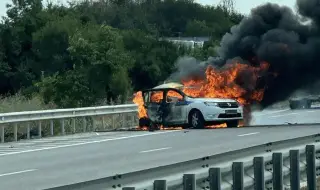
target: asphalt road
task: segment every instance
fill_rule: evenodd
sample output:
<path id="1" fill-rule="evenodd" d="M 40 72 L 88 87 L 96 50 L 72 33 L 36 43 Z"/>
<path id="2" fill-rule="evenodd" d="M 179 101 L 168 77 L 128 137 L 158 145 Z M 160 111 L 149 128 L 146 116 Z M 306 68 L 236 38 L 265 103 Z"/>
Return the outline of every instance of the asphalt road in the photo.
<path id="1" fill-rule="evenodd" d="M 89 134 L 71 137 L 61 137 L 29 141 L 29 144 L 17 143 L 1 145 L 0 150 L 0 189 L 17 190 L 15 189 L 34 190 L 42 189 L 100 178 L 116 174 L 139 170 L 179 162 L 210 155 L 278 140 L 286 139 L 313 134 L 320 132 L 320 125 L 318 126 L 306 126 L 296 127 L 288 126 L 266 127 L 255 127 L 231 129 L 219 129 L 153 132 L 130 132 Z M 305 121 L 319 120 L 320 110 L 287 111 L 283 110 L 279 111 L 267 111 L 259 113 L 254 113 L 255 122 L 260 124 L 265 122 L 282 123 L 299 120 L 300 121 L 307 120 Z M 13 148 L 8 148 L 11 144 Z"/>
<path id="2" fill-rule="evenodd" d="M 251 125 L 279 125 L 291 123 L 295 123 L 299 124 L 306 123 L 320 123 L 320 107 L 316 107 L 311 109 L 297 110 L 284 109 L 280 110 L 267 110 L 260 112 L 256 112 L 252 114 L 253 118 L 251 122 Z"/>

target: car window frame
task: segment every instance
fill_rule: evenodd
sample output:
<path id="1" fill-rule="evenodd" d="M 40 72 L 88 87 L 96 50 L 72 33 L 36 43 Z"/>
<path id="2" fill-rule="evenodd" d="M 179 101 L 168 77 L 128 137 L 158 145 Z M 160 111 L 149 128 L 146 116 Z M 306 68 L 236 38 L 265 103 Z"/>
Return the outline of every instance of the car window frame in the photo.
<path id="1" fill-rule="evenodd" d="M 169 104 L 173 102 L 167 102 L 167 99 L 169 91 L 174 91 L 182 96 L 182 100 L 177 102 L 185 101 L 185 94 L 180 90 L 172 88 L 166 90 L 164 100 L 166 104 Z M 175 103 L 177 103 L 176 101 Z"/>
<path id="2" fill-rule="evenodd" d="M 186 97 L 190 97 L 184 93 L 184 92 L 179 89 L 175 88 L 160 88 L 158 89 L 150 89 L 144 90 L 142 91 L 143 101 L 146 106 L 150 104 L 151 103 L 150 100 L 151 96 L 150 95 L 151 92 L 160 91 L 164 92 L 163 93 L 163 97 L 162 101 L 158 103 L 152 102 L 152 104 L 160 104 L 164 103 L 167 104 L 166 100 L 168 91 L 172 90 L 177 92 L 178 93 L 183 96 L 183 101 L 185 101 Z M 149 93 L 149 98 L 148 96 L 149 100 L 148 102 L 145 102 L 145 93 Z"/>

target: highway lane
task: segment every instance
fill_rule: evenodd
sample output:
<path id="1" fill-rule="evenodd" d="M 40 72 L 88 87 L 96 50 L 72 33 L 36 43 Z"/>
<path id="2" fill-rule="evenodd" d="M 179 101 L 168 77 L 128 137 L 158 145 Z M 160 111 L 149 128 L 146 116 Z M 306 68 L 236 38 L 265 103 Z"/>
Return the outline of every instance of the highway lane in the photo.
<path id="1" fill-rule="evenodd" d="M 297 110 L 284 109 L 280 110 L 267 110 L 260 112 L 256 112 L 252 114 L 253 118 L 251 122 L 251 125 L 279 125 L 291 123 L 295 123 L 299 124 L 306 123 L 320 123 L 320 109 L 317 107 L 311 109 Z"/>
<path id="2" fill-rule="evenodd" d="M 311 126 L 295 127 L 285 126 L 283 127 L 273 127 L 267 128 L 259 127 L 230 129 L 198 130 L 194 130 L 167 132 L 159 132 L 151 133 L 147 132 L 121 133 L 121 136 L 110 137 L 110 135 L 99 135 L 99 140 L 96 139 L 85 143 L 71 144 L 54 148 L 47 148 L 44 150 L 27 149 L 0 155 L 0 189 L 8 189 L 13 190 L 18 189 L 35 190 L 100 178 L 116 174 L 144 169 L 192 159 L 255 145 L 272 141 L 314 134 L 320 132 L 320 126 Z"/>

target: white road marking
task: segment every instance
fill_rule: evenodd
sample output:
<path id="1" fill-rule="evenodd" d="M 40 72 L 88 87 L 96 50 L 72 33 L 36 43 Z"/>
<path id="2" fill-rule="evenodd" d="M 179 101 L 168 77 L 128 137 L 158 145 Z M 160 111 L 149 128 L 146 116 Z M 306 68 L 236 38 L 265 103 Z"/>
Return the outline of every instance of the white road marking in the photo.
<path id="1" fill-rule="evenodd" d="M 311 110 L 313 111 L 306 111 L 309 113 L 313 113 L 317 111 L 315 110 Z"/>
<path id="2" fill-rule="evenodd" d="M 252 132 L 254 133 L 250 133 L 238 135 L 239 137 L 253 135 L 261 133 L 259 132 Z"/>
<path id="3" fill-rule="evenodd" d="M 71 144 L 58 146 L 49 147 L 37 149 L 26 150 L 22 151 L 6 153 L 4 154 L 0 154 L 0 157 L 9 155 L 22 154 L 20 153 L 36 152 L 46 150 L 56 149 L 61 148 L 77 146 L 89 144 L 99 143 L 104 142 L 118 140 L 134 138 L 139 137 L 155 135 L 163 134 L 168 133 L 175 132 L 179 132 L 177 131 L 167 131 L 163 132 L 149 133 L 139 135 L 135 135 L 122 137 L 107 139 L 93 141 L 80 143 Z"/>
<path id="4" fill-rule="evenodd" d="M 171 147 L 166 147 L 162 148 L 154 149 L 142 151 L 139 153 L 146 153 L 151 152 L 164 150 L 173 148 Z"/>
<path id="5" fill-rule="evenodd" d="M 291 115 L 298 115 L 298 113 L 290 113 L 288 114 L 279 115 L 273 116 L 269 116 L 274 118 L 278 117 L 281 117 Z"/>
<path id="6" fill-rule="evenodd" d="M 0 149 L 0 153 L 2 154 L 14 152 L 12 150 L 8 149 Z M 19 152 L 19 150 L 14 150 L 17 152 Z M 20 149 L 20 151 L 23 151 L 23 149 Z"/>
<path id="7" fill-rule="evenodd" d="M 30 172 L 37 170 L 35 169 L 28 169 L 30 170 L 26 170 L 14 172 L 8 173 L 0 174 L 0 177 L 13 175 L 18 174 Z"/>

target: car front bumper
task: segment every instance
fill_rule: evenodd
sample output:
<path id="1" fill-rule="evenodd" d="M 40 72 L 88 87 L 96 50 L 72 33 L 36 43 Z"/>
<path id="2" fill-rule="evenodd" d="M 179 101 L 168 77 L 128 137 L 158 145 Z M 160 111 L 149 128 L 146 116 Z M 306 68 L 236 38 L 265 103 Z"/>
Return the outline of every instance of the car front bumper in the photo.
<path id="1" fill-rule="evenodd" d="M 212 108 L 207 108 L 203 113 L 204 120 L 207 121 L 220 121 L 237 120 L 242 120 L 243 118 L 243 109 L 242 107 L 234 108 L 228 108 L 210 107 Z"/>

